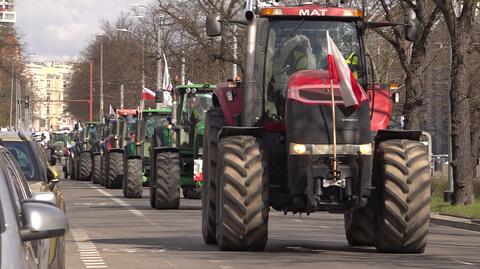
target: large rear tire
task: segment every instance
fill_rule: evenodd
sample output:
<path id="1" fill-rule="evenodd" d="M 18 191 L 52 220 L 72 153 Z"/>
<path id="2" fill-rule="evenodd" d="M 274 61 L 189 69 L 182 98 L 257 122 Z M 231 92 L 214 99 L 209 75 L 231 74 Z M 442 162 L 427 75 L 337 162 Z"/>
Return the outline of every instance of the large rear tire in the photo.
<path id="1" fill-rule="evenodd" d="M 106 182 L 105 187 L 108 189 L 118 189 L 122 188 L 123 174 L 123 154 L 120 152 L 112 152 L 108 153 L 107 165 L 106 178 Z"/>
<path id="2" fill-rule="evenodd" d="M 225 123 L 224 117 L 222 111 L 218 108 L 216 108 L 207 112 L 205 120 L 205 133 L 203 139 L 203 159 L 204 163 L 203 168 L 202 199 L 202 235 L 206 244 L 216 244 L 216 195 L 215 174 L 217 167 L 218 143 L 218 133 Z"/>
<path id="3" fill-rule="evenodd" d="M 156 208 L 156 195 L 154 186 L 154 182 L 153 180 L 149 180 L 149 186 L 150 200 L 150 204 L 151 208 Z"/>
<path id="4" fill-rule="evenodd" d="M 268 179 L 266 165 L 265 155 L 261 150 L 259 141 L 255 137 L 249 136 L 234 136 L 221 139 L 220 144 L 219 158 L 221 161 L 218 172 L 218 186 L 217 231 L 216 237 L 218 246 L 222 250 L 263 250 L 268 240 L 269 196 Z"/>
<path id="5" fill-rule="evenodd" d="M 101 186 L 105 186 L 106 180 L 106 159 L 107 159 L 106 155 L 102 155 L 101 160 L 100 177 L 100 178 L 99 182 Z"/>
<path id="6" fill-rule="evenodd" d="M 94 184 L 98 184 L 100 183 L 101 171 L 101 163 L 102 159 L 101 155 L 97 154 L 93 156 L 93 160 L 92 175 L 92 183 Z"/>
<path id="7" fill-rule="evenodd" d="M 377 153 L 376 168 L 380 181 L 380 205 L 377 217 L 377 224 L 378 230 L 375 245 L 378 251 L 384 252 L 407 253 L 423 253 L 426 247 L 429 224 L 431 192 L 431 181 L 427 150 L 424 145 L 416 141 L 396 139 L 384 141 L 379 146 Z"/>
<path id="8" fill-rule="evenodd" d="M 155 158 L 156 164 L 155 182 L 154 186 L 155 198 L 155 205 L 157 209 L 178 209 L 180 204 L 180 188 L 179 184 L 180 180 L 180 167 L 179 152 L 161 152 L 156 154 Z"/>
<path id="9" fill-rule="evenodd" d="M 142 167 L 142 159 L 128 159 L 126 165 L 126 171 L 124 171 L 124 179 L 123 186 L 124 196 L 127 198 L 142 198 L 142 187 L 143 183 L 142 178 L 143 178 Z"/>
<path id="10" fill-rule="evenodd" d="M 79 180 L 86 181 L 88 181 L 89 180 L 91 176 L 92 166 L 92 161 L 91 157 L 90 152 L 81 152 L 79 156 L 79 165 L 80 175 Z"/>
<path id="11" fill-rule="evenodd" d="M 79 157 L 77 154 L 73 159 L 73 180 L 79 180 L 80 171 L 79 170 Z"/>
<path id="12" fill-rule="evenodd" d="M 201 197 L 202 190 L 201 187 L 193 186 L 189 186 L 182 188 L 182 190 L 184 198 L 191 199 L 200 199 Z"/>
<path id="13" fill-rule="evenodd" d="M 357 209 L 351 212 L 345 213 L 344 217 L 345 231 L 348 243 L 352 246 L 373 246 L 375 241 L 374 224 L 374 213 L 372 208 L 366 207 L 364 208 Z"/>

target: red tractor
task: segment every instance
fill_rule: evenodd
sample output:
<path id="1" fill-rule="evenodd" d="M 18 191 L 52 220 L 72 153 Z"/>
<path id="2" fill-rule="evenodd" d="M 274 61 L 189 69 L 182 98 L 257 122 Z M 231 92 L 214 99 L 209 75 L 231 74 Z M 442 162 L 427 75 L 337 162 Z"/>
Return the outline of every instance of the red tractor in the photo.
<path id="1" fill-rule="evenodd" d="M 421 131 L 392 129 L 390 125 L 393 93 L 389 87 L 373 84 L 371 62 L 369 68 L 363 40 L 365 27 L 382 27 L 388 24 L 365 22 L 361 10 L 333 5 L 329 0 L 327 4 L 305 4 L 291 7 L 273 5 L 246 12 L 245 21 L 233 21 L 247 26 L 245 77 L 243 82 L 218 83 L 213 96 L 214 109 L 208 112 L 205 123 L 204 150 L 204 180 L 202 199 L 202 233 L 206 244 L 217 244 L 221 250 L 264 250 L 268 239 L 269 208 L 280 211 L 307 214 L 317 211 L 324 211 L 344 214 L 346 237 L 351 246 L 374 246 L 381 252 L 422 253 L 426 247 L 430 212 L 430 175 L 427 149 L 420 141 Z M 326 62 L 325 41 L 327 31 L 342 53 L 352 73 L 369 96 L 368 100 L 355 109 L 345 106 L 337 83 L 331 83 Z M 221 35 L 223 20 L 217 15 L 208 15 L 207 20 L 207 35 L 212 36 Z M 407 24 L 406 29 L 407 40 L 415 40 L 416 24 Z M 332 111 L 335 111 L 335 129 L 333 129 Z M 334 144 L 333 131 L 337 136 Z"/>

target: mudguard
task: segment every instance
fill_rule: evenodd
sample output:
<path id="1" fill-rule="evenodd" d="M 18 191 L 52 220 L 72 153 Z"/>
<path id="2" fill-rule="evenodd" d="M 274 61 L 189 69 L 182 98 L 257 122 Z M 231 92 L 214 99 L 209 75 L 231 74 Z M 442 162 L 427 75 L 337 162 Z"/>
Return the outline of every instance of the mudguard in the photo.
<path id="1" fill-rule="evenodd" d="M 164 152 L 179 152 L 180 150 L 178 148 L 174 147 L 155 147 L 153 150 L 153 152 L 154 156 L 159 153 Z"/>
<path id="2" fill-rule="evenodd" d="M 422 131 L 416 130 L 399 130 L 381 129 L 383 130 L 378 130 L 378 131 L 374 139 L 376 145 L 384 141 L 392 139 L 406 139 L 416 141 L 420 141 L 420 137 L 422 136 Z"/>
<path id="3" fill-rule="evenodd" d="M 110 148 L 112 149 L 108 149 L 108 153 L 116 152 L 124 154 L 122 153 L 124 153 L 124 149 L 116 148 Z"/>
<path id="4" fill-rule="evenodd" d="M 257 137 L 261 137 L 263 135 L 264 129 L 265 128 L 259 127 L 244 127 L 228 126 L 223 126 L 218 135 L 220 136 L 218 138 L 219 140 L 226 137 L 241 135 L 245 135 Z"/>

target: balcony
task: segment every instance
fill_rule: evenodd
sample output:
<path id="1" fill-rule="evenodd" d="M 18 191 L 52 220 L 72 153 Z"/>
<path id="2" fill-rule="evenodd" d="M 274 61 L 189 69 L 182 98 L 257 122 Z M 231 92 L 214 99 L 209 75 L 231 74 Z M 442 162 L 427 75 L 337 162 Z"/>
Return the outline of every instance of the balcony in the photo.
<path id="1" fill-rule="evenodd" d="M 16 12 L 14 11 L 5 11 L 1 13 L 0 14 L 0 22 L 15 23 L 16 21 Z"/>

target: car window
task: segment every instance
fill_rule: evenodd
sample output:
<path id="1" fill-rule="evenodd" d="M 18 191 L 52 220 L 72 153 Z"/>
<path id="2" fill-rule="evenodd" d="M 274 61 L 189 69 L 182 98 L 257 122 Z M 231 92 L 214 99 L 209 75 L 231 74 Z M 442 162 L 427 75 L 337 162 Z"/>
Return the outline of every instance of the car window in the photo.
<path id="1" fill-rule="evenodd" d="M 4 152 L 8 163 L 9 171 L 17 183 L 18 187 L 21 188 L 21 191 L 23 195 L 23 199 L 27 199 L 32 197 L 31 191 L 27 183 L 25 176 L 16 160 L 14 158 L 9 152 Z"/>
<path id="2" fill-rule="evenodd" d="M 15 181 L 13 177 L 12 179 L 11 166 L 9 170 L 9 166 L 5 159 L 5 155 L 1 153 L 0 158 L 0 163 L 2 164 L 0 167 L 0 173 L 3 173 L 3 175 L 6 180 L 7 185 L 9 188 L 9 193 L 11 194 L 15 208 L 15 211 L 17 215 L 21 215 L 21 205 L 20 203 L 22 195 L 21 189 L 17 181 L 16 185 Z"/>
<path id="3" fill-rule="evenodd" d="M 17 161 L 21 168 L 25 176 L 28 181 L 34 181 L 43 180 L 35 164 L 34 156 L 33 156 L 32 152 L 29 148 L 28 141 L 4 141 L 4 145 L 9 151 Z"/>

